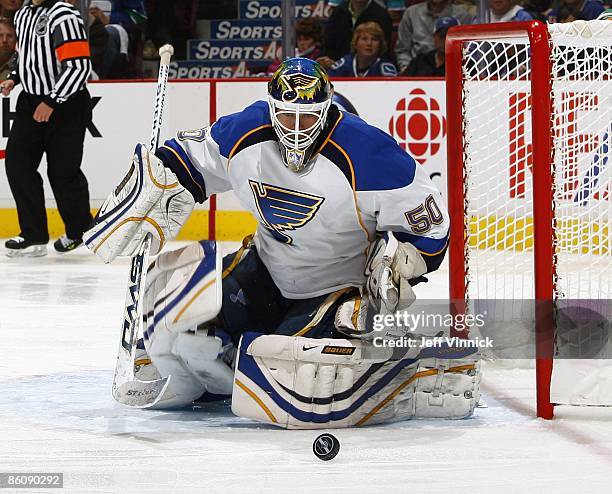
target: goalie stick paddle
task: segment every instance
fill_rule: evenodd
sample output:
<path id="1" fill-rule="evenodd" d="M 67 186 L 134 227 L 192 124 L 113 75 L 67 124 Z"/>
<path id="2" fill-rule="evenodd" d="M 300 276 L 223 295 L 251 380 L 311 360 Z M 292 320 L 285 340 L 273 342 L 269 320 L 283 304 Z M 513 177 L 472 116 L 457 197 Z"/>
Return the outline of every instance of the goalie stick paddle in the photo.
<path id="1" fill-rule="evenodd" d="M 118 402 L 132 407 L 145 408 L 154 406 L 164 395 L 170 381 L 171 377 L 164 378 L 152 381 L 140 381 L 134 375 L 134 366 L 135 354 L 139 332 L 143 317 L 142 313 L 146 278 L 151 239 L 148 234 L 139 247 L 136 254 L 132 259 L 128 280 L 128 288 L 126 296 L 121 335 L 112 389 L 113 398 Z M 170 60 L 174 51 L 172 45 L 164 45 L 159 49 L 160 59 L 156 97 L 151 136 L 150 149 L 155 150 L 158 145 L 160 135 Z"/>

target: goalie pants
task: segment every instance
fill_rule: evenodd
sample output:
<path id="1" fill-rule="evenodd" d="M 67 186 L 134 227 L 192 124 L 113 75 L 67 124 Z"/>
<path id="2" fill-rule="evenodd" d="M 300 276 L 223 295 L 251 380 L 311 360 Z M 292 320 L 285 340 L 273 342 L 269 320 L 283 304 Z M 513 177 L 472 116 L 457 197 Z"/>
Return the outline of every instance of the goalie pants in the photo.
<path id="1" fill-rule="evenodd" d="M 259 332 L 265 334 L 274 334 L 318 338 L 335 337 L 334 319 L 337 308 L 344 301 L 358 293 L 356 288 L 347 288 L 322 296 L 305 299 L 286 299 L 274 283 L 267 269 L 254 248 L 250 248 L 240 262 L 231 269 L 231 264 L 235 257 L 240 255 L 242 251 L 226 256 L 223 260 L 223 299 L 220 317 L 224 329 L 230 336 L 236 346 L 243 332 Z"/>
<path id="2" fill-rule="evenodd" d="M 81 164 L 86 127 L 91 120 L 91 99 L 87 90 L 83 90 L 70 97 L 67 101 L 55 108 L 48 122 L 36 122 L 33 118 L 34 111 L 45 97 L 32 95 L 22 91 L 18 98 L 14 120 L 7 144 L 5 161 L 7 177 L 17 208 L 22 237 L 33 242 L 47 242 L 49 238 L 42 177 L 38 171 L 43 153 L 47 155 L 47 173 L 60 215 L 65 225 L 67 236 L 72 239 L 81 238 L 84 231 L 88 229 L 92 220 L 89 203 L 88 183 L 81 169 Z"/>

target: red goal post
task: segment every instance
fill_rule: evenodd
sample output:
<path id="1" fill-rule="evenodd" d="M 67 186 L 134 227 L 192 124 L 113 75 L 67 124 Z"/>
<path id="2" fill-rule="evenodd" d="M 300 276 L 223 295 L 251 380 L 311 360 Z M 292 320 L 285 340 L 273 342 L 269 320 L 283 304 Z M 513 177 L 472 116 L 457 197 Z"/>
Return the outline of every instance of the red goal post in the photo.
<path id="1" fill-rule="evenodd" d="M 570 290 L 574 297 L 612 297 L 609 292 L 610 281 L 592 281 L 603 271 L 610 268 L 611 241 L 608 226 L 611 210 L 609 204 L 610 178 L 597 178 L 580 191 L 579 168 L 596 166 L 597 174 L 608 161 L 598 157 L 594 166 L 586 151 L 598 153 L 597 146 L 606 145 L 605 152 L 609 154 L 610 132 L 610 113 L 593 111 L 587 126 L 593 135 L 579 134 L 576 123 L 583 113 L 601 103 L 609 110 L 609 100 L 599 89 L 603 83 L 609 89 L 610 63 L 597 60 L 605 28 L 605 59 L 609 60 L 609 28 L 600 21 L 579 21 L 563 27 L 550 27 L 538 21 L 459 26 L 449 30 L 446 40 L 446 97 L 448 132 L 448 204 L 451 217 L 451 231 L 449 248 L 450 278 L 450 298 L 465 311 L 470 297 L 534 299 L 536 360 L 537 416 L 549 419 L 553 417 L 550 389 L 553 360 L 555 305 L 563 289 L 558 281 L 561 270 L 564 283 L 571 283 L 570 262 L 563 257 L 584 254 L 594 258 L 587 267 L 592 276 L 586 290 Z M 583 91 L 577 83 L 588 83 L 597 88 Z M 506 107 L 499 111 L 501 99 Z M 563 41 L 567 30 L 568 45 Z M 592 54 L 593 62 L 585 61 Z"/>

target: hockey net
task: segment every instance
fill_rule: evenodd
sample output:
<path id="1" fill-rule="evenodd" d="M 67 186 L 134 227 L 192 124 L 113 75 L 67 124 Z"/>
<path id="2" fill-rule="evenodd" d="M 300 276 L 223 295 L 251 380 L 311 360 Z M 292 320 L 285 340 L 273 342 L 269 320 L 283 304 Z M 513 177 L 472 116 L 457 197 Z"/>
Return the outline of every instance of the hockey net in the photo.
<path id="1" fill-rule="evenodd" d="M 540 348 L 537 353 L 538 389 L 538 415 L 550 418 L 553 412 L 549 391 L 554 351 L 558 357 L 558 345 L 553 348 L 553 331 L 559 327 L 560 310 L 578 306 L 586 319 L 595 312 L 604 322 L 612 319 L 609 301 L 612 297 L 612 238 L 609 227 L 612 216 L 612 165 L 609 161 L 612 142 L 612 21 L 577 21 L 569 24 L 513 23 L 463 27 L 450 31 L 447 43 L 447 103 L 449 128 L 459 130 L 449 137 L 449 208 L 451 212 L 451 299 L 467 301 L 466 311 L 489 312 L 489 320 L 498 322 L 508 338 L 519 337 L 520 329 L 534 329 L 536 319 L 543 326 L 539 328 Z M 538 314 L 534 300 L 551 302 L 550 321 Z M 598 320 L 598 332 L 587 337 L 598 339 L 597 348 L 604 349 L 606 337 Z M 584 333 L 572 336 L 572 344 L 588 346 Z"/>

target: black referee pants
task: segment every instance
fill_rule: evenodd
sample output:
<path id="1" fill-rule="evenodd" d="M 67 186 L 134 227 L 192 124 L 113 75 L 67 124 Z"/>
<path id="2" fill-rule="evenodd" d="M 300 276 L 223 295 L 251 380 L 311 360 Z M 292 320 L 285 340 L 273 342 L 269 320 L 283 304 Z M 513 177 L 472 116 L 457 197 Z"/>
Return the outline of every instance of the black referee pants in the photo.
<path id="1" fill-rule="evenodd" d="M 43 153 L 47 153 L 47 174 L 57 205 L 61 217 L 65 225 L 67 236 L 72 239 L 80 238 L 92 221 L 90 211 L 88 185 L 86 178 L 80 168 L 83 154 L 83 143 L 87 124 L 91 121 L 91 105 L 89 91 L 83 90 L 74 95 L 54 110 L 48 122 L 37 123 L 33 118 L 34 111 L 44 98 L 28 94 L 23 90 L 18 98 L 16 113 L 7 144 L 5 159 L 7 177 L 16 204 L 22 238 L 37 242 L 47 242 L 49 238 L 42 178 L 38 171 Z"/>

